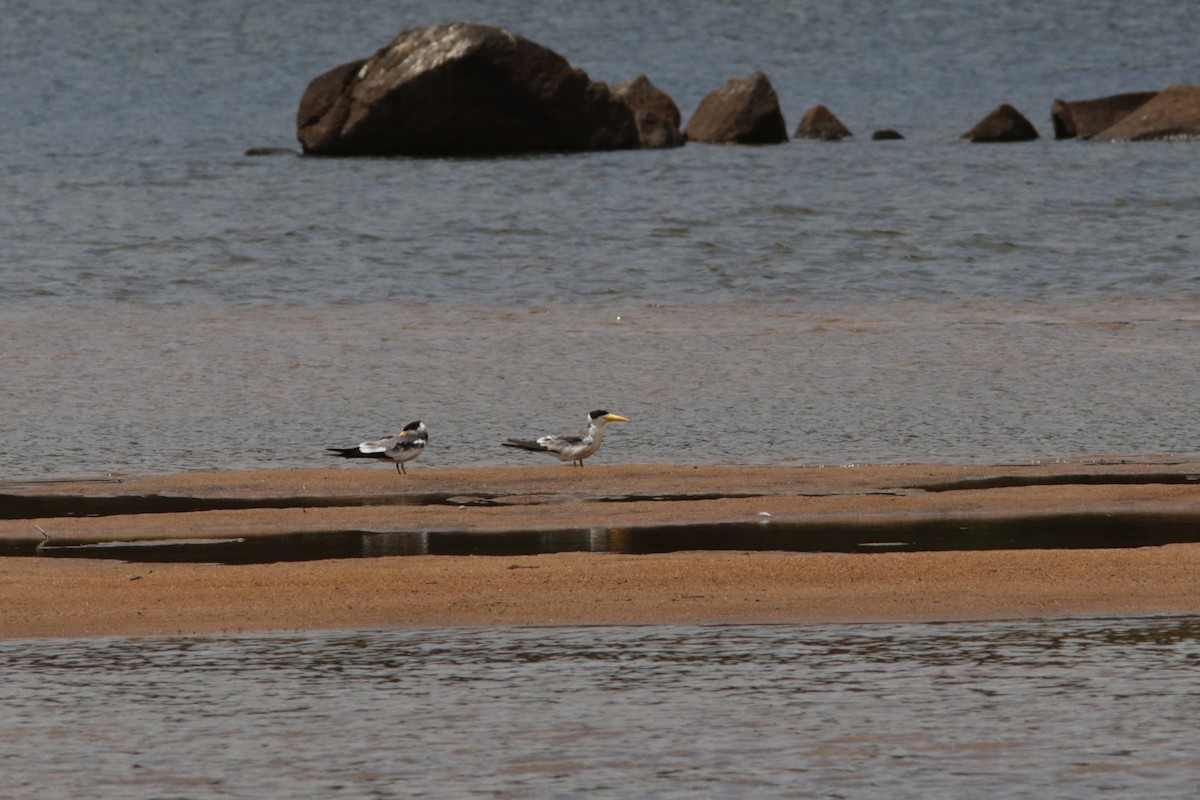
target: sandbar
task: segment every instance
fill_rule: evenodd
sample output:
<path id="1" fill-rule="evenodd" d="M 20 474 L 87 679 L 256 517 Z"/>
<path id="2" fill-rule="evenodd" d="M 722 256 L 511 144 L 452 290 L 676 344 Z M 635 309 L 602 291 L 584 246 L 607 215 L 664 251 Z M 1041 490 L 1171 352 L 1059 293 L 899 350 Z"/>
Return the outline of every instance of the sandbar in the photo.
<path id="1" fill-rule="evenodd" d="M 0 544 L 28 553 L 0 558 L 0 637 L 158 636 L 278 630 L 523 625 L 895 622 L 1200 613 L 1200 544 L 852 553 L 688 549 L 666 553 L 580 552 L 509 556 L 413 555 L 246 564 L 128 562 L 96 558 L 52 558 L 35 545 L 311 533 L 335 531 L 462 531 L 487 536 L 578 528 L 608 531 L 710 523 L 816 521 L 879 526 L 1005 519 L 1040 521 L 1077 513 L 1194 522 L 1200 543 L 1200 464 L 1099 462 L 1006 466 L 879 465 L 774 467 L 611 465 L 428 469 L 413 464 L 405 477 L 384 464 L 328 469 L 222 471 L 0 484 Z M 169 505 L 181 498 L 208 501 L 198 511 Z M 86 515 L 87 501 L 111 504 L 97 515 Z"/>

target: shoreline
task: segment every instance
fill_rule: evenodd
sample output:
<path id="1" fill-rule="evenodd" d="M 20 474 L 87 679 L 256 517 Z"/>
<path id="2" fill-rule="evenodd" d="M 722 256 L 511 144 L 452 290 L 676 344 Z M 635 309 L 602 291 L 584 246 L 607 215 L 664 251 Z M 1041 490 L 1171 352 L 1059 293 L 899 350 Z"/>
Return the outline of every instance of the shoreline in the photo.
<path id="1" fill-rule="evenodd" d="M 1200 613 L 1200 544 L 1091 548 L 1085 544 L 1075 549 L 963 549 L 923 552 L 812 553 L 731 549 L 655 553 L 583 552 L 488 556 L 408 555 L 231 565 L 15 556 L 0 558 L 0 637 L 161 635 L 278 630 L 464 626 L 690 623 L 806 623 L 926 621 Z M 0 486 L 0 545 L 26 547 L 44 540 L 100 543 L 329 533 L 340 530 L 385 532 L 456 531 L 490 537 L 567 528 L 636 532 L 663 525 L 688 526 L 770 521 L 770 525 L 816 523 L 882 528 L 1001 519 L 1033 524 L 1073 514 L 1176 518 L 1200 532 L 1200 464 L 1066 464 L 997 468 L 914 465 L 831 467 L 550 466 L 472 469 L 414 469 L 404 478 L 383 467 L 186 473 L 102 482 L 77 481 Z M 115 503 L 101 516 L 67 516 L 78 502 Z M 161 504 L 207 500 L 202 511 Z"/>

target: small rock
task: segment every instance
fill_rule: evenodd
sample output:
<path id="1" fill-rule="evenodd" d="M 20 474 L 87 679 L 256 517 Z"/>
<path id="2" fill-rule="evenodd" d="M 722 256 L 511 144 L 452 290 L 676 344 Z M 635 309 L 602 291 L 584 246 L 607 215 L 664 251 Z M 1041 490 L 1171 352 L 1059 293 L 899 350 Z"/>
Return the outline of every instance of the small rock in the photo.
<path id="1" fill-rule="evenodd" d="M 281 155 L 296 155 L 297 151 L 291 148 L 281 147 L 253 147 L 248 149 L 244 153 L 245 156 L 253 157 Z"/>
<path id="2" fill-rule="evenodd" d="M 1030 141 L 1040 137 L 1031 122 L 1012 106 L 1008 104 L 1002 104 L 991 112 L 961 137 L 969 141 L 984 143 Z"/>
<path id="3" fill-rule="evenodd" d="M 833 141 L 852 136 L 851 131 L 826 106 L 819 104 L 807 110 L 803 116 L 794 134 L 796 139 L 805 138 L 826 141 Z"/>
<path id="4" fill-rule="evenodd" d="M 681 113 L 670 95 L 656 87 L 644 74 L 612 86 L 612 95 L 625 102 L 633 112 L 641 148 L 663 148 L 683 146 L 687 141 L 680 129 Z"/>
<path id="5" fill-rule="evenodd" d="M 1200 138 L 1200 86 L 1180 84 L 1170 86 L 1111 126 L 1094 135 L 1093 139 L 1109 141 L 1143 141 Z"/>
<path id="6" fill-rule="evenodd" d="M 1118 94 L 1084 101 L 1065 101 L 1057 98 L 1052 104 L 1051 115 L 1056 139 L 1080 138 L 1089 139 L 1106 128 L 1110 127 L 1158 95 L 1157 91 Z"/>
<path id="7" fill-rule="evenodd" d="M 776 92 L 765 74 L 759 71 L 749 76 L 733 78 L 704 97 L 689 121 L 685 133 L 687 140 L 714 144 L 738 144 L 749 145 L 782 143 L 787 141 L 786 127 Z"/>

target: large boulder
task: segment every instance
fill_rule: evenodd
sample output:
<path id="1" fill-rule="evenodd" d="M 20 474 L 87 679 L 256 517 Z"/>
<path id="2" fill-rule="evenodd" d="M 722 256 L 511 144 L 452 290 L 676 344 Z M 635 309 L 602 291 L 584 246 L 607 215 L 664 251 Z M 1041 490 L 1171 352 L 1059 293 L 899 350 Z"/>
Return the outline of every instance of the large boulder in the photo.
<path id="1" fill-rule="evenodd" d="M 1134 111 L 1156 96 L 1157 91 L 1118 94 L 1084 101 L 1065 101 L 1057 98 L 1052 104 L 1051 115 L 1056 139 L 1082 138 L 1089 139 Z"/>
<path id="2" fill-rule="evenodd" d="M 591 81 L 583 71 L 573 68 L 562 56 L 529 40 L 495 27 L 463 22 L 408 29 L 368 59 L 343 64 L 313 79 L 301 100 L 297 117 L 297 134 L 305 153 L 328 155 L 471 155 L 636 148 L 639 143 L 632 109 L 611 95 L 606 84 Z"/>
<path id="3" fill-rule="evenodd" d="M 689 121 L 685 131 L 686 138 L 690 141 L 718 144 L 778 144 L 788 140 L 785 124 L 776 92 L 765 74 L 759 71 L 749 76 L 733 78 L 704 97 Z"/>
<path id="4" fill-rule="evenodd" d="M 367 61 L 363 59 L 346 63 L 325 72 L 311 81 L 301 99 L 297 114 L 297 136 L 305 152 L 333 152 L 340 142 L 342 128 L 349 116 L 351 105 L 350 92 L 362 67 Z"/>
<path id="5" fill-rule="evenodd" d="M 1012 106 L 1008 104 L 1002 104 L 992 111 L 960 138 L 973 142 L 989 143 L 996 142 L 1017 142 L 1033 140 L 1040 137 L 1030 121 Z"/>
<path id="6" fill-rule="evenodd" d="M 840 119 L 824 105 L 819 104 L 812 107 L 805 112 L 794 134 L 794 138 L 801 138 L 816 139 L 824 141 L 835 141 L 852 135 L 851 131 L 842 123 Z"/>
<path id="7" fill-rule="evenodd" d="M 612 94 L 627 104 L 633 110 L 640 146 L 644 148 L 663 148 L 683 146 L 686 141 L 680 129 L 681 113 L 670 95 L 656 87 L 644 74 L 612 86 Z"/>
<path id="8" fill-rule="evenodd" d="M 1093 139 L 1111 141 L 1121 140 L 1136 141 L 1200 138 L 1200 86 L 1180 84 L 1170 86 L 1159 93 L 1153 98 L 1111 126 L 1094 135 Z"/>

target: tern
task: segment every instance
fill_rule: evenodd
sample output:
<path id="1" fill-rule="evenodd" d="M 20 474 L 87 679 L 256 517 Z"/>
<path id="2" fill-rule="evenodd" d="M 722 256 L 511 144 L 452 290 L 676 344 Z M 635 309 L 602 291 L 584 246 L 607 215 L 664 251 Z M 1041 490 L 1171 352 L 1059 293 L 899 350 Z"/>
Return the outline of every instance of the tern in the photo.
<path id="1" fill-rule="evenodd" d="M 601 410 L 594 410 L 588 416 L 586 427 L 574 432 L 542 436 L 533 440 L 510 439 L 502 443 L 505 446 L 536 452 L 546 453 L 564 462 L 570 461 L 582 468 L 584 459 L 596 452 L 600 447 L 606 422 L 629 422 L 627 418 Z"/>
<path id="2" fill-rule="evenodd" d="M 356 446 L 348 448 L 327 448 L 331 454 L 345 458 L 368 458 L 395 462 L 398 474 L 407 474 L 403 464 L 420 456 L 428 443 L 428 434 L 424 422 L 416 421 L 409 424 L 400 432 L 393 436 L 371 441 L 362 442 Z"/>

